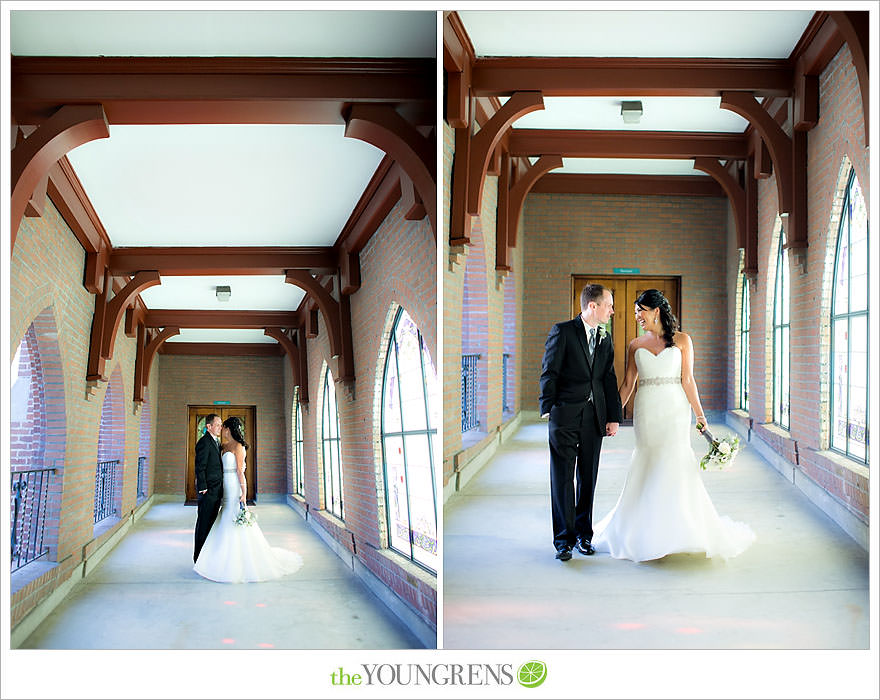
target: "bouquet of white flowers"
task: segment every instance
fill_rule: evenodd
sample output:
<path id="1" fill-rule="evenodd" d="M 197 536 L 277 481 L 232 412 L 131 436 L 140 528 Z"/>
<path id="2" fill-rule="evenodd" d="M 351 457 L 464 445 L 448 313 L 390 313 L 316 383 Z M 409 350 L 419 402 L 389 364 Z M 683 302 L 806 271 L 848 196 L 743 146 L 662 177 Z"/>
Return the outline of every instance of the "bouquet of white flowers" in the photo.
<path id="1" fill-rule="evenodd" d="M 255 523 L 256 519 L 256 514 L 246 508 L 244 504 L 240 502 L 240 508 L 234 519 L 235 525 L 245 526 L 249 526 Z"/>
<path id="2" fill-rule="evenodd" d="M 732 437 L 724 437 L 716 439 L 705 425 L 701 422 L 696 425 L 697 430 L 705 437 L 710 446 L 709 450 L 701 460 L 700 465 L 703 470 L 707 469 L 707 465 L 720 468 L 732 462 L 740 448 L 740 440 L 738 436 Z"/>

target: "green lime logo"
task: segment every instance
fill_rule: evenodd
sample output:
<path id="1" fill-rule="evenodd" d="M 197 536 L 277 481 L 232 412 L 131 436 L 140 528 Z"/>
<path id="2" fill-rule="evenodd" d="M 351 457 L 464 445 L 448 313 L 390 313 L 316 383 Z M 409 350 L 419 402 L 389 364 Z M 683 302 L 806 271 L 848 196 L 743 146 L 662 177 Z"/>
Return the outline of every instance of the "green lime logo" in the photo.
<path id="1" fill-rule="evenodd" d="M 541 685 L 545 681 L 547 674 L 547 668 L 544 662 L 533 660 L 525 663 L 520 666 L 518 670 L 518 681 L 523 687 L 530 688 L 535 688 Z"/>

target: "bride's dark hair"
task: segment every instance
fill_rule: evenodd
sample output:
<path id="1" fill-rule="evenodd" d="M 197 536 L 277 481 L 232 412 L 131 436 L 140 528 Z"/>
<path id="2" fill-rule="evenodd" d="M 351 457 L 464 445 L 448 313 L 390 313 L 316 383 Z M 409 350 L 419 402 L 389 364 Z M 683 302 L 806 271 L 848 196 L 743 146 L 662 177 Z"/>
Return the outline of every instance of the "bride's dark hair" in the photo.
<path id="1" fill-rule="evenodd" d="M 678 328 L 678 321 L 671 309 L 669 302 L 659 289 L 649 289 L 642 292 L 636 300 L 636 305 L 647 310 L 659 309 L 659 317 L 664 330 L 663 337 L 667 347 L 673 346 L 673 338 L 675 333 Z"/>
<path id="2" fill-rule="evenodd" d="M 232 416 L 225 420 L 222 425 L 230 430 L 230 434 L 234 440 L 241 444 L 247 449 L 250 449 L 244 438 L 243 431 L 243 427 L 241 421 L 238 417 Z"/>

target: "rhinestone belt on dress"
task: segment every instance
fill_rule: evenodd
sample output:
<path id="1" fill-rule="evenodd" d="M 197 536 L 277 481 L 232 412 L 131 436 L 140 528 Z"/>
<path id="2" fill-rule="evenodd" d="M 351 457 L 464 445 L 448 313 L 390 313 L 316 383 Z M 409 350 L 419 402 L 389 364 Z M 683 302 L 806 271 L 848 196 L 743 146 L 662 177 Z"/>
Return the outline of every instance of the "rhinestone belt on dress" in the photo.
<path id="1" fill-rule="evenodd" d="M 650 385 L 680 384 L 681 377 L 651 377 L 653 378 L 640 379 L 637 386 Z"/>

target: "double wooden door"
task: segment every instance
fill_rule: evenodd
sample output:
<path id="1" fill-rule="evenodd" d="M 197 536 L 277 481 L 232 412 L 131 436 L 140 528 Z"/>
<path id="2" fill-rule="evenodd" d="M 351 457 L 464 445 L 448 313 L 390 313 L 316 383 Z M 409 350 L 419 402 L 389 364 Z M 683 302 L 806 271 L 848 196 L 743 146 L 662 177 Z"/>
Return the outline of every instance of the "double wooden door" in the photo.
<path id="1" fill-rule="evenodd" d="M 642 292 L 648 289 L 658 289 L 666 296 L 677 318 L 681 321 L 680 306 L 680 277 L 638 276 L 616 276 L 610 277 L 573 275 L 571 291 L 572 297 L 572 318 L 580 313 L 580 295 L 584 286 L 589 283 L 601 284 L 610 290 L 613 296 L 615 312 L 607 327 L 614 344 L 615 370 L 619 386 L 622 382 L 626 369 L 627 355 L 626 350 L 630 341 L 644 333 L 635 321 L 635 301 Z M 624 408 L 624 420 L 631 420 L 635 393 Z"/>
<path id="2" fill-rule="evenodd" d="M 186 490 L 186 504 L 191 505 L 198 503 L 195 480 L 195 448 L 197 441 L 205 434 L 206 419 L 209 414 L 218 414 L 223 421 L 232 416 L 238 417 L 243 423 L 245 440 L 248 444 L 246 477 L 247 485 L 247 499 L 249 503 L 253 503 L 255 498 L 257 477 L 257 453 L 255 419 L 255 406 L 239 406 L 213 405 L 211 406 L 189 406 L 187 449 Z"/>

